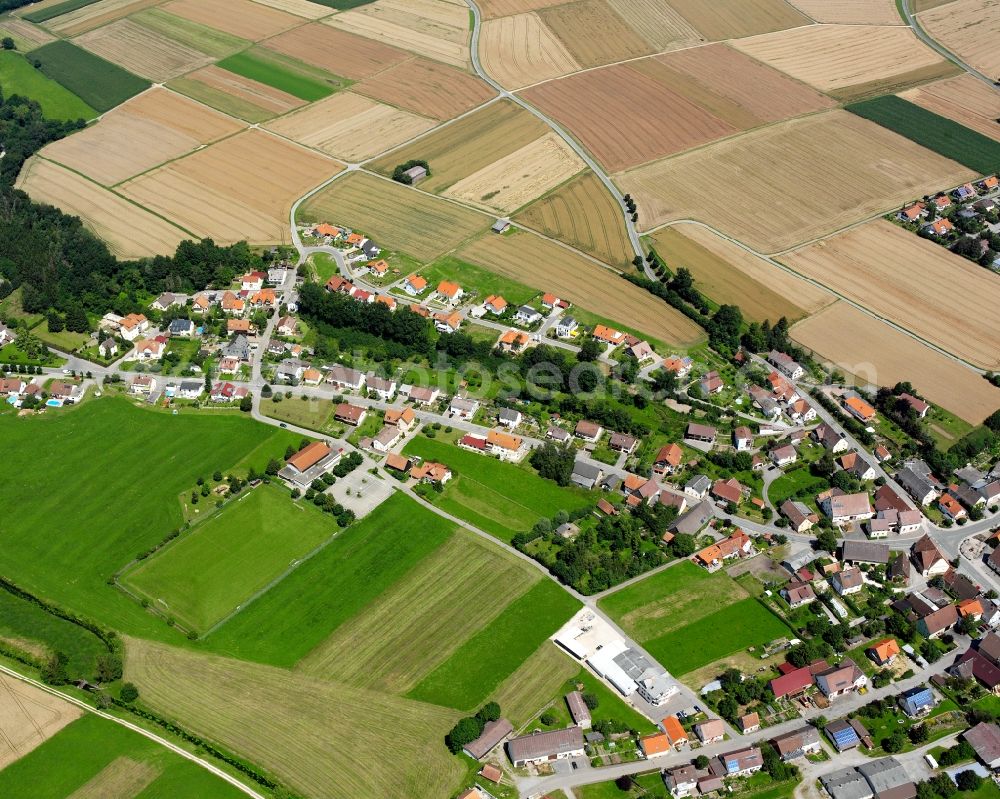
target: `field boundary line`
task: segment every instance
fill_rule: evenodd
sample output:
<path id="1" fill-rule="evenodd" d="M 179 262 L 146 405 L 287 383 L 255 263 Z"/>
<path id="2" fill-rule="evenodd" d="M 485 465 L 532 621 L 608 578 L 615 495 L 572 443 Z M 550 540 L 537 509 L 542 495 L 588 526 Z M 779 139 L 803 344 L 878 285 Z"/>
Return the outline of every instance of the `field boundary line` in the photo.
<path id="1" fill-rule="evenodd" d="M 97 709 L 74 697 L 56 690 L 40 682 L 18 672 L 0 663 L 0 672 L 33 686 L 49 694 L 59 698 L 87 712 L 120 725 L 158 744 L 209 771 L 253 799 L 266 799 L 266 797 L 220 768 L 160 736 L 138 725 Z"/>
<path id="2" fill-rule="evenodd" d="M 972 67 L 935 39 L 926 31 L 917 19 L 917 15 L 910 11 L 910 0 L 897 0 L 897 7 L 902 12 L 903 18 L 919 40 L 943 57 L 974 77 L 994 88 L 996 84 L 980 71 Z"/>

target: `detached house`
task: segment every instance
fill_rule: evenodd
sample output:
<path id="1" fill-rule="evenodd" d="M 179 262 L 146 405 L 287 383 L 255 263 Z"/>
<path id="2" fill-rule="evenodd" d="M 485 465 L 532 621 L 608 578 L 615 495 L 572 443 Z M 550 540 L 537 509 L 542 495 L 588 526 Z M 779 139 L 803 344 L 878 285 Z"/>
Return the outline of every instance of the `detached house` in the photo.
<path id="1" fill-rule="evenodd" d="M 149 323 L 146 317 L 141 314 L 130 314 L 122 318 L 119 324 L 119 332 L 122 337 L 128 341 L 135 341 L 138 336 L 146 331 L 149 327 Z"/>
<path id="2" fill-rule="evenodd" d="M 828 699 L 833 699 L 853 692 L 867 685 L 867 678 L 854 661 L 849 658 L 845 658 L 840 665 L 819 673 L 815 675 L 816 683 L 819 688 Z"/>
<path id="3" fill-rule="evenodd" d="M 427 287 L 427 280 L 418 275 L 412 275 L 407 277 L 403 283 L 403 290 L 408 294 L 415 297 L 421 294 Z"/>
<path id="4" fill-rule="evenodd" d="M 543 318 L 541 314 L 537 310 L 530 306 L 526 305 L 522 305 L 518 309 L 514 316 L 514 321 L 517 323 L 527 327 L 530 327 L 541 322 Z"/>
<path id="5" fill-rule="evenodd" d="M 674 473 L 680 465 L 683 456 L 683 452 L 680 446 L 674 443 L 672 443 L 661 448 L 655 457 L 652 468 L 654 474 L 661 476 Z"/>
<path id="6" fill-rule="evenodd" d="M 948 561 L 928 535 L 923 535 L 911 548 L 911 557 L 916 568 L 922 577 L 927 578 L 945 574 L 951 566 Z"/>
<path id="7" fill-rule="evenodd" d="M 441 281 L 438 286 L 436 292 L 437 296 L 444 302 L 449 305 L 453 306 L 460 302 L 464 295 L 464 291 L 459 284 L 448 281 Z"/>
<path id="8" fill-rule="evenodd" d="M 793 610 L 815 601 L 816 597 L 814 590 L 811 584 L 807 582 L 794 581 L 789 583 L 781 589 L 780 594 L 788 603 Z"/>
<path id="9" fill-rule="evenodd" d="M 576 424 L 574 434 L 579 438 L 590 443 L 596 443 L 603 432 L 603 428 L 597 423 L 586 420 L 582 420 Z"/>
<path id="10" fill-rule="evenodd" d="M 797 380 L 805 374 L 804 368 L 788 355 L 773 349 L 767 356 L 767 361 L 785 374 L 789 378 L 793 380 Z"/>
<path id="11" fill-rule="evenodd" d="M 864 584 L 862 573 L 858 568 L 854 567 L 840 571 L 834 574 L 831 580 L 834 589 L 839 595 L 844 596 L 860 592 Z"/>

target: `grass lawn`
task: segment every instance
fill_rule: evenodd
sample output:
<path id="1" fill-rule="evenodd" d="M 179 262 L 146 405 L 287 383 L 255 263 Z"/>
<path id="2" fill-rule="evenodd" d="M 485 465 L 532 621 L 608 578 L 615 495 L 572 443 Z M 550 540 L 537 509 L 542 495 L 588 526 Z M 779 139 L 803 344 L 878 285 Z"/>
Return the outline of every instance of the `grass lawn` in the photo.
<path id="1" fill-rule="evenodd" d="M 614 780 L 586 785 L 574 789 L 574 794 L 577 799 L 661 799 L 669 796 L 659 770 L 650 773 L 635 776 L 633 786 L 627 790 L 623 791 L 617 787 Z"/>
<path id="2" fill-rule="evenodd" d="M 0 796 L 39 799 L 65 799 L 70 796 L 140 796 L 144 799 L 161 799 L 184 796 L 206 799 L 238 799 L 246 795 L 200 766 L 117 724 L 88 713 L 72 723 L 40 746 L 0 772 Z"/>
<path id="3" fill-rule="evenodd" d="M 28 591 L 127 633 L 174 637 L 163 624 L 106 583 L 108 578 L 141 552 L 160 541 L 183 522 L 180 494 L 192 490 L 199 476 L 210 477 L 216 469 L 227 473 L 242 464 L 241 474 L 250 466 L 262 471 L 271 457 L 281 456 L 289 444 L 298 445 L 301 436 L 253 422 L 243 415 L 182 412 L 178 415 L 138 408 L 121 397 L 89 401 L 64 413 L 28 418 L 0 417 L 0 438 L 4 443 L 4 458 L 0 460 L 0 506 L 11 510 L 5 518 L 0 559 L 0 572 Z"/>
<path id="4" fill-rule="evenodd" d="M 528 466 L 505 463 L 493 458 L 466 451 L 444 442 L 418 435 L 403 448 L 405 453 L 444 463 L 451 468 L 455 476 L 447 485 L 443 493 L 433 495 L 432 501 L 444 510 L 508 542 L 518 532 L 530 529 L 540 517 L 551 517 L 561 510 L 571 510 L 590 505 L 592 501 L 585 492 L 559 486 L 538 476 Z"/>
<path id="5" fill-rule="evenodd" d="M 454 526 L 402 494 L 396 493 L 364 519 L 347 529 L 322 550 L 206 638 L 202 644 L 213 650 L 237 657 L 290 668 L 344 623 L 356 615 L 450 537 Z"/>
<path id="6" fill-rule="evenodd" d="M 945 451 L 973 429 L 972 425 L 938 406 L 933 406 L 925 421 L 927 429 L 939 447 Z"/>
<path id="7" fill-rule="evenodd" d="M 66 359 L 60 357 L 52 353 L 47 357 L 31 358 L 15 343 L 11 343 L 0 349 L 0 363 L 4 364 L 27 365 L 37 365 L 60 366 L 66 363 Z"/>
<path id="8" fill-rule="evenodd" d="M 203 633 L 257 592 L 263 589 L 296 562 L 332 536 L 337 530 L 336 522 L 309 503 L 292 501 L 285 490 L 274 485 L 262 485 L 231 502 L 128 574 L 124 582 L 185 625 Z"/>
<path id="9" fill-rule="evenodd" d="M 590 712 L 594 723 L 604 720 L 621 720 L 641 734 L 655 732 L 656 728 L 653 722 L 625 703 L 621 696 L 606 685 L 585 668 L 581 668 L 578 675 L 564 684 L 559 694 L 560 701 L 568 693 L 576 688 L 577 683 L 583 684 L 583 693 L 593 693 L 599 700 L 598 706 Z"/>
<path id="10" fill-rule="evenodd" d="M 32 66 L 25 57 L 16 52 L 2 51 L 0 55 L 0 81 L 6 94 L 17 94 L 29 97 L 37 101 L 46 117 L 59 120 L 91 119 L 97 116 L 97 112 L 79 97 Z"/>
<path id="11" fill-rule="evenodd" d="M 47 345 L 63 351 L 71 352 L 87 344 L 90 340 L 90 334 L 66 331 L 66 330 L 56 333 L 49 332 L 47 318 L 30 331 Z"/>
<path id="12" fill-rule="evenodd" d="M 787 499 L 796 495 L 801 491 L 808 491 L 812 493 L 818 493 L 828 487 L 828 480 L 812 475 L 807 467 L 791 471 L 774 480 L 768 488 L 768 497 L 773 505 L 778 506 Z"/>
<path id="13" fill-rule="evenodd" d="M 516 306 L 527 303 L 538 295 L 538 291 L 478 266 L 466 262 L 452 256 L 444 256 L 419 272 L 431 287 L 436 287 L 441 280 L 449 280 L 459 283 L 467 295 L 475 291 L 477 301 L 481 302 L 491 295 L 500 294 L 510 304 Z"/>
<path id="14" fill-rule="evenodd" d="M 32 51 L 32 59 L 41 61 L 41 71 L 73 93 L 99 112 L 107 111 L 149 87 L 150 82 L 65 40 L 57 40 Z"/>
<path id="15" fill-rule="evenodd" d="M 261 402 L 261 410 L 266 416 L 318 432 L 329 433 L 342 429 L 343 425 L 334 421 L 333 417 L 335 406 L 331 400 L 310 398 L 304 400 L 294 398 L 275 403 L 271 400 L 265 400 Z M 279 391 L 281 387 L 276 387 L 275 392 Z"/>
<path id="16" fill-rule="evenodd" d="M 346 426 L 351 431 L 347 439 L 352 445 L 357 446 L 361 439 L 367 437 L 375 437 L 384 425 L 383 419 L 384 415 L 378 412 L 374 409 L 370 409 L 366 414 L 363 423 L 353 428 Z"/>
<path id="17" fill-rule="evenodd" d="M 350 82 L 293 58 L 262 48 L 255 48 L 228 57 L 217 62 L 217 66 L 239 75 L 255 80 L 309 102 L 319 100 L 347 86 Z"/>
<path id="18" fill-rule="evenodd" d="M 900 729 L 906 731 L 922 721 L 928 725 L 930 742 L 967 727 L 964 718 L 961 714 L 955 715 L 959 708 L 953 700 L 945 699 L 934 708 L 925 720 L 916 720 L 908 717 L 897 708 L 877 718 L 859 716 L 861 721 L 869 731 L 876 747 L 869 753 L 873 757 L 885 754 L 881 748 L 881 741 L 891 736 L 895 730 Z M 915 747 L 908 739 L 901 752 L 912 751 Z"/>
<path id="19" fill-rule="evenodd" d="M 318 282 L 325 284 L 332 276 L 339 273 L 339 269 L 337 264 L 333 257 L 325 253 L 314 253 L 309 259 L 311 264 L 315 270 Z"/>
<path id="20" fill-rule="evenodd" d="M 547 639 L 580 608 L 579 603 L 553 581 L 543 579 L 509 605 L 501 614 L 462 645 L 443 663 L 428 675 L 408 693 L 410 698 L 465 710 L 474 710 Z"/>

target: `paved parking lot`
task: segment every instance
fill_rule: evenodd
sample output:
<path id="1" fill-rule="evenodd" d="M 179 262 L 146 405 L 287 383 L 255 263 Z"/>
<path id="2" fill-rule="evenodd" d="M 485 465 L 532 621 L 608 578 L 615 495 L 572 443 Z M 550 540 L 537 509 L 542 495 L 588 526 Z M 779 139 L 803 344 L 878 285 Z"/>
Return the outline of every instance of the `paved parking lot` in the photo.
<path id="1" fill-rule="evenodd" d="M 362 518 L 387 499 L 392 493 L 392 479 L 382 475 L 376 476 L 367 471 L 371 464 L 367 462 L 345 477 L 337 479 L 336 483 L 325 492 L 334 497 L 340 504 L 354 512 L 357 518 Z"/>

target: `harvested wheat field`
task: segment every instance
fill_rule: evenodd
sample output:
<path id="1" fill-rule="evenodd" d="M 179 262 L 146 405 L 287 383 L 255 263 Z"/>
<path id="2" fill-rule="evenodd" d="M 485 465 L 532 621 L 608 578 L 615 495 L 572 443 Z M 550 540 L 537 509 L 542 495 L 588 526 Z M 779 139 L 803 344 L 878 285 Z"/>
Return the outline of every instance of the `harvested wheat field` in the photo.
<path id="1" fill-rule="evenodd" d="M 584 168 L 584 163 L 566 142 L 555 133 L 551 132 L 452 185 L 444 194 L 478 205 L 508 213 L 529 203 L 564 182 Z"/>
<path id="2" fill-rule="evenodd" d="M 793 339 L 864 383 L 889 387 L 901 381 L 910 381 L 924 397 L 972 424 L 978 424 L 1000 406 L 1000 391 L 978 374 L 902 332 L 841 300 L 815 315 L 795 325 L 790 332 Z"/>
<path id="3" fill-rule="evenodd" d="M 692 46 L 704 40 L 701 34 L 682 16 L 673 8 L 660 0 L 606 0 L 609 7 L 615 12 L 656 51 L 664 51 L 680 47 Z"/>
<path id="4" fill-rule="evenodd" d="M 621 268 L 625 267 L 634 255 L 624 222 L 623 209 L 593 172 L 588 171 L 534 203 L 513 218 L 517 222 L 587 253 L 606 263 Z"/>
<path id="5" fill-rule="evenodd" d="M 137 797 L 161 774 L 162 768 L 152 763 L 139 761 L 123 756 L 113 760 L 93 777 L 68 796 L 67 799 L 108 799 L 112 797 Z"/>
<path id="6" fill-rule="evenodd" d="M 908 27 L 879 27 L 873 26 L 815 25 L 809 27 L 760 36 L 733 42 L 733 46 L 751 56 L 840 99 L 846 100 L 898 90 L 913 84 L 955 73 L 955 68 L 918 40 Z"/>
<path id="7" fill-rule="evenodd" d="M 310 23 L 272 38 L 263 44 L 268 48 L 353 80 L 361 80 L 394 65 L 411 59 L 412 55 L 402 50 L 319 23 Z"/>
<path id="8" fill-rule="evenodd" d="M 441 120 L 448 120 L 484 103 L 497 94 L 483 81 L 466 73 L 438 62 L 419 58 L 388 70 L 351 86 L 353 91 L 418 114 Z"/>
<path id="9" fill-rule="evenodd" d="M 635 197 L 643 230 L 671 221 L 689 218 L 709 224 L 761 252 L 773 253 L 829 233 L 942 186 L 956 185 L 975 176 L 969 169 L 933 153 L 892 132 L 839 109 L 755 130 L 741 136 L 619 175 L 617 181 L 621 189 Z M 706 187 L 726 185 L 726 192 L 706 191 Z"/>
<path id="10" fill-rule="evenodd" d="M 310 221 L 327 221 L 361 230 L 389 249 L 401 251 L 425 262 L 433 260 L 489 226 L 494 219 L 445 200 L 431 197 L 397 183 L 362 173 L 351 173 L 310 198 L 299 208 L 299 219 Z"/>
<path id="11" fill-rule="evenodd" d="M 34 200 L 59 207 L 64 213 L 79 216 L 90 229 L 106 242 L 111 250 L 120 258 L 127 259 L 163 254 L 173 254 L 181 240 L 191 237 L 187 233 L 135 204 L 60 166 L 36 157 L 26 163 L 18 179 L 17 187 L 27 192 Z"/>
<path id="12" fill-rule="evenodd" d="M 1000 328 L 1000 284 L 989 271 L 885 220 L 877 220 L 782 256 L 781 260 L 797 271 L 827 285 L 834 290 L 939 347 L 983 368 L 993 370 L 1000 367 L 1000 349 L 995 340 L 995 331 Z"/>
<path id="13" fill-rule="evenodd" d="M 361 161 L 408 140 L 433 127 L 434 121 L 392 107 L 349 92 L 341 92 L 267 124 L 267 128 L 275 132 L 350 162 Z"/>
<path id="14" fill-rule="evenodd" d="M 1000 99 L 996 90 L 971 75 L 964 74 L 915 88 L 901 94 L 904 99 L 942 116 L 946 117 L 995 140 L 1000 140 Z"/>
<path id="15" fill-rule="evenodd" d="M 146 641 L 128 640 L 125 677 L 137 685 L 146 704 L 178 721 L 181 725 L 264 767 L 296 792 L 326 799 L 381 799 L 387 796 L 448 796 L 458 789 L 466 768 L 442 746 L 442 739 L 461 714 L 450 710 L 357 687 L 348 687 L 281 669 L 195 653 Z"/>
<path id="16" fill-rule="evenodd" d="M 74 36 L 113 22 L 141 10 L 159 4 L 163 0 L 100 0 L 98 2 L 87 5 L 54 18 L 45 23 L 46 27 L 66 37 Z M 31 11 L 38 6 L 33 5 Z"/>
<path id="17" fill-rule="evenodd" d="M 835 103 L 820 92 L 722 43 L 718 43 L 679 51 L 633 63 L 630 67 L 644 72 L 734 126 L 745 128 L 834 107 Z M 733 81 L 733 75 L 741 75 L 741 80 Z"/>
<path id="18" fill-rule="evenodd" d="M 256 123 L 288 112 L 306 104 L 304 100 L 259 82 L 211 65 L 186 75 L 168 84 L 172 88 L 223 112 Z"/>
<path id="19" fill-rule="evenodd" d="M 425 137 L 390 154 L 370 165 L 384 175 L 390 175 L 397 164 L 416 158 L 428 160 L 431 174 L 420 183 L 420 190 L 437 192 L 474 173 L 547 134 L 551 130 L 534 115 L 508 100 L 501 100 L 430 133 Z"/>
<path id="20" fill-rule="evenodd" d="M 774 322 L 783 316 L 793 322 L 833 302 L 836 298 L 833 294 L 822 290 L 718 236 L 706 228 L 691 224 L 682 224 L 661 229 L 652 236 L 653 246 L 670 269 L 684 267 L 690 271 L 699 290 L 716 302 L 738 305 L 749 320 L 760 322 L 767 320 Z"/>
<path id="21" fill-rule="evenodd" d="M 212 237 L 218 244 L 246 240 L 255 243 L 286 242 L 289 237 L 289 213 L 291 205 L 310 189 L 342 170 L 337 162 L 259 130 L 249 130 L 120 185 L 120 191 L 137 202 L 176 222 L 201 237 Z"/>
<path id="22" fill-rule="evenodd" d="M 602 0 L 578 0 L 567 4 L 548 8 L 537 12 L 543 22 L 565 46 L 574 59 L 583 67 L 592 67 L 625 59 L 639 57 L 653 52 L 653 48 Z"/>
<path id="23" fill-rule="evenodd" d="M 536 10 L 565 2 L 567 0 L 479 0 L 478 3 L 484 20 L 513 15 Z"/>
<path id="24" fill-rule="evenodd" d="M 113 185 L 244 128 L 242 123 L 162 88 L 152 88 L 105 114 L 97 124 L 47 146 L 43 153 L 45 157 L 77 171 L 105 185 Z"/>
<path id="25" fill-rule="evenodd" d="M 63 728 L 82 715 L 82 711 L 75 706 L 38 688 L 0 673 L 0 769 L 23 756 L 50 738 Z"/>
<path id="26" fill-rule="evenodd" d="M 744 37 L 811 24 L 809 19 L 783 0 L 713 0 L 709 2 L 702 0 L 667 0 L 670 6 L 683 16 L 704 38 L 713 41 Z"/>
<path id="27" fill-rule="evenodd" d="M 376 0 L 376 2 L 346 11 L 324 20 L 325 23 L 337 28 L 371 38 L 461 68 L 469 68 L 469 11 L 467 6 L 454 4 L 440 0 Z"/>
<path id="28" fill-rule="evenodd" d="M 13 17 L 7 17 L 0 20 L 0 36 L 11 37 L 19 50 L 28 51 L 55 40 L 54 36 L 42 28 L 29 22 Z"/>
<path id="29" fill-rule="evenodd" d="M 203 0 L 171 0 L 162 6 L 163 10 L 237 37 L 253 41 L 257 41 L 287 30 L 301 24 L 303 18 L 289 14 L 250 0 L 212 0 L 208 3 Z"/>
<path id="30" fill-rule="evenodd" d="M 584 72 L 530 88 L 523 97 L 564 126 L 610 171 L 619 171 L 736 133 L 738 128 L 720 119 L 657 80 L 627 65 L 615 65 L 601 69 Z"/>
<path id="31" fill-rule="evenodd" d="M 673 345 L 687 347 L 703 339 L 702 330 L 680 313 L 655 296 L 617 276 L 611 271 L 568 249 L 528 232 L 520 232 L 512 235 L 480 237 L 457 252 L 459 258 L 538 289 L 552 292 L 582 308 L 599 312 L 601 316 L 642 332 L 654 339 Z"/>
<path id="32" fill-rule="evenodd" d="M 788 0 L 794 6 L 818 23 L 868 25 L 900 25 L 904 24 L 893 0 Z"/>
<path id="33" fill-rule="evenodd" d="M 305 0 L 255 0 L 253 1 L 272 8 L 308 19 L 313 20 L 328 16 L 335 11 L 335 9 Z"/>
<path id="34" fill-rule="evenodd" d="M 918 21 L 931 36 L 967 63 L 994 79 L 1000 78 L 1000 50 L 997 46 L 997 39 L 1000 34 L 1000 0 L 957 0 L 921 14 Z"/>
<path id="35" fill-rule="evenodd" d="M 136 74 L 157 82 L 162 82 L 212 62 L 210 56 L 151 30 L 128 19 L 122 19 L 77 37 L 74 41 L 82 47 Z"/>
<path id="36" fill-rule="evenodd" d="M 929 10 L 950 3 L 955 2 L 955 0 L 912 0 L 912 8 L 914 13 L 917 13 Z"/>
<path id="37" fill-rule="evenodd" d="M 484 72 L 505 88 L 513 89 L 532 84 L 577 71 L 580 66 L 563 44 L 541 20 L 536 13 L 529 12 L 485 21 L 482 25 L 479 42 L 479 54 Z"/>

